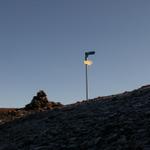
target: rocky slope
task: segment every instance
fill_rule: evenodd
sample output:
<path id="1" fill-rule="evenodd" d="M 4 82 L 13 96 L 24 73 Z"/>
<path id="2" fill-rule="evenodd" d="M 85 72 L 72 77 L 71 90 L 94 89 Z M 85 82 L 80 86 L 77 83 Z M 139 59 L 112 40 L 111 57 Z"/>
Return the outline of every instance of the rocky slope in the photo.
<path id="1" fill-rule="evenodd" d="M 0 108 L 0 124 L 1 124 L 15 120 L 19 118 L 21 118 L 27 116 L 31 114 L 35 114 L 34 113 L 43 111 L 50 110 L 57 108 L 60 108 L 64 106 L 61 103 L 57 102 L 49 101 L 46 94 L 42 89 L 41 91 L 37 92 L 37 95 L 33 97 L 33 98 L 29 104 L 28 104 L 23 108 Z"/>
<path id="2" fill-rule="evenodd" d="M 51 110 L 40 112 L 35 113 L 7 123 L 0 125 L 0 150 L 150 150 L 150 86 L 145 86 L 141 88 L 130 92 L 126 92 L 121 94 L 104 97 L 99 97 L 88 101 L 78 102 L 74 104 Z"/>

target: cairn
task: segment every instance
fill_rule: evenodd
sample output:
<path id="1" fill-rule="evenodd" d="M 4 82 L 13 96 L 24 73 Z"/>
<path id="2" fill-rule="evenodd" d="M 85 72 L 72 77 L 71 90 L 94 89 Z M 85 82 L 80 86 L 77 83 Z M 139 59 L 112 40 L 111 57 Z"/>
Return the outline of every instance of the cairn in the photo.
<path id="1" fill-rule="evenodd" d="M 29 110 L 45 110 L 50 109 L 59 108 L 63 106 L 61 103 L 57 102 L 48 101 L 48 99 L 46 94 L 43 90 L 39 90 L 41 91 L 37 92 L 37 95 L 33 97 L 32 101 L 24 107 L 26 108 L 24 109 Z"/>

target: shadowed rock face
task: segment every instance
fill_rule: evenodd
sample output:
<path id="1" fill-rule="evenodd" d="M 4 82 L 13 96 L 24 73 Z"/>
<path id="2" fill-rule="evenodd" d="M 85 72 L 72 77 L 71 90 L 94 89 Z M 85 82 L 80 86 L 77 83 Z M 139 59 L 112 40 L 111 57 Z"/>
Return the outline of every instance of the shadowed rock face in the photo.
<path id="1" fill-rule="evenodd" d="M 6 123 L 0 126 L 0 150 L 43 150 L 150 150 L 150 86 L 145 86 L 141 88 L 130 92 L 126 92 L 122 94 L 115 95 L 104 97 L 100 97 L 86 101 L 80 102 L 70 105 L 64 107 L 60 109 L 49 110 L 32 114 L 24 118 L 21 118 L 12 122 Z"/>
<path id="2" fill-rule="evenodd" d="M 45 92 L 41 90 L 41 91 L 38 92 L 36 96 L 34 96 L 31 102 L 32 103 L 27 104 L 25 107 L 26 110 L 31 110 L 43 108 L 47 107 L 49 102 L 47 98 L 47 96 Z"/>
<path id="3" fill-rule="evenodd" d="M 36 96 L 34 96 L 31 102 L 32 103 L 30 103 L 25 106 L 25 110 L 38 110 L 42 109 L 40 110 L 45 109 L 51 109 L 60 107 L 64 106 L 60 103 L 53 102 L 49 102 L 46 94 L 43 90 L 42 90 L 38 92 Z"/>

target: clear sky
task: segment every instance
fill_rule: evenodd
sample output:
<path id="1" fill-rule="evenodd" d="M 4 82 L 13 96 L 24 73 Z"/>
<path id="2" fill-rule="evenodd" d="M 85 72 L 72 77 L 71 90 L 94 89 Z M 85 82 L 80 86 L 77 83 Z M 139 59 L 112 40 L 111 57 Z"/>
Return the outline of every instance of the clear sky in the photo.
<path id="1" fill-rule="evenodd" d="M 58 101 L 64 104 L 72 103 L 76 101 L 85 99 L 85 69 L 83 64 L 84 54 L 85 50 L 96 50 L 96 55 L 89 58 L 93 60 L 93 65 L 88 68 L 90 89 L 89 97 L 92 98 L 105 95 L 109 95 L 131 90 L 150 83 L 150 70 L 149 66 L 150 62 L 150 0 L 0 0 L 0 107 L 21 107 L 30 102 L 32 98 L 38 90 L 42 89 L 47 93 L 49 100 Z"/>

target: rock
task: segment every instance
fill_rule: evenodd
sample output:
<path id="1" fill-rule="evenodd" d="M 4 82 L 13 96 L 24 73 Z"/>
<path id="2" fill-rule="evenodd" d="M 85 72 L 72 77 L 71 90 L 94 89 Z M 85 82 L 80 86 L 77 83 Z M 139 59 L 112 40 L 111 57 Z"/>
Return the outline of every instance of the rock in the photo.
<path id="1" fill-rule="evenodd" d="M 63 106 L 61 103 L 51 102 L 53 101 L 49 102 L 46 94 L 43 90 L 39 90 L 41 91 L 37 92 L 37 95 L 33 97 L 32 101 L 30 102 L 32 103 L 30 103 L 25 106 L 25 110 L 40 110 L 44 109 L 44 110 L 48 109 L 59 108 Z"/>
<path id="2" fill-rule="evenodd" d="M 32 110 L 37 109 L 38 109 L 46 107 L 48 105 L 48 101 L 46 93 L 42 90 L 38 92 L 36 96 L 34 96 L 31 102 L 32 103 L 27 104 L 25 107 L 26 110 L 34 109 Z"/>
<path id="3" fill-rule="evenodd" d="M 86 101 L 75 104 L 67 105 L 59 109 L 52 109 L 61 105 L 57 103 L 53 102 L 49 102 L 45 93 L 40 91 L 33 99 L 29 105 L 30 110 L 15 110 L 20 111 L 19 114 L 23 114 L 22 111 L 27 112 L 35 112 L 34 114 L 0 125 L 0 150 L 4 150 L 9 149 L 9 145 L 12 145 L 12 149 L 19 149 L 24 150 L 28 149 L 39 150 L 105 150 L 150 150 L 150 87 L 145 87 L 133 91 L 120 94 L 114 96 L 100 97 Z M 18 112 L 13 113 L 9 112 L 7 115 L 15 114 L 16 116 Z M 36 111 L 36 109 L 46 110 L 48 111 Z M 3 117 L 5 115 L 0 115 Z M 32 106 L 36 106 L 35 108 Z"/>
<path id="4" fill-rule="evenodd" d="M 97 137 L 94 142 L 95 146 L 96 145 L 101 142 L 102 138 L 101 137 Z"/>
<path id="5" fill-rule="evenodd" d="M 48 99 L 46 93 L 42 90 L 38 92 L 37 92 L 36 96 L 33 97 L 32 101 L 23 108 L 0 108 L 0 124 L 4 124 L 4 123 L 12 121 L 20 118 L 24 118 L 24 117 L 37 112 L 49 110 L 54 109 L 59 109 L 63 107 L 63 105 L 62 104 L 58 102 L 48 101 Z"/>

